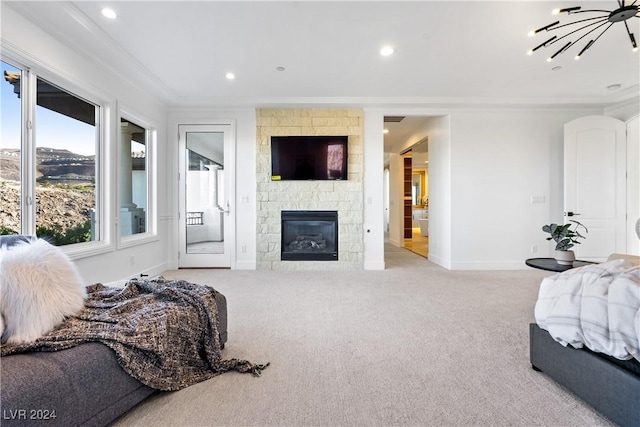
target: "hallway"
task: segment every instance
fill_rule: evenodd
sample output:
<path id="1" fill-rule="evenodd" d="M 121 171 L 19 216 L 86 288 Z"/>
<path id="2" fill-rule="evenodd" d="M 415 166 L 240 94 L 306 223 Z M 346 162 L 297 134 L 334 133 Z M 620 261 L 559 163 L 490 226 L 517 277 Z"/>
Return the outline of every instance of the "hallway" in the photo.
<path id="1" fill-rule="evenodd" d="M 404 239 L 404 247 L 409 250 L 428 259 L 429 237 L 427 236 L 422 236 L 419 228 L 414 227 L 412 230 L 412 239 Z"/>

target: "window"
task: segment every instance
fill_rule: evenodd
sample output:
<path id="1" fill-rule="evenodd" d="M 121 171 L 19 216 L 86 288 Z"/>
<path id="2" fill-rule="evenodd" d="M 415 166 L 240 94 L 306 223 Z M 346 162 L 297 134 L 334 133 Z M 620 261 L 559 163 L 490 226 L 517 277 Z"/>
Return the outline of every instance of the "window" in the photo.
<path id="1" fill-rule="evenodd" d="M 2 61 L 2 142 L 0 148 L 0 195 L 2 202 L 0 209 L 0 234 L 36 234 L 59 246 L 101 240 L 99 198 L 100 190 L 99 167 L 100 129 L 101 107 L 96 103 L 86 100 L 24 68 Z"/>
<path id="2" fill-rule="evenodd" d="M 0 201 L 0 234 L 19 234 L 22 230 L 22 211 L 21 207 L 22 193 L 22 167 L 21 132 L 22 115 L 21 102 L 18 96 L 21 92 L 22 70 L 2 62 L 2 72 L 3 76 L 1 98 L 1 122 L 2 120 L 0 147 Z"/>
<path id="3" fill-rule="evenodd" d="M 147 196 L 148 185 L 146 161 L 147 131 L 144 127 L 122 117 L 120 121 L 121 141 L 122 146 L 119 159 L 121 163 L 120 172 L 120 230 L 121 236 L 144 233 L 146 229 Z"/>
<path id="4" fill-rule="evenodd" d="M 155 199 L 153 172 L 153 160 L 155 140 L 155 129 L 145 120 L 140 118 L 140 116 L 121 111 L 119 123 L 120 127 L 120 143 L 118 151 L 119 211 L 119 247 L 124 247 L 139 243 L 146 242 L 148 238 L 155 238 L 155 211 L 154 207 Z"/>

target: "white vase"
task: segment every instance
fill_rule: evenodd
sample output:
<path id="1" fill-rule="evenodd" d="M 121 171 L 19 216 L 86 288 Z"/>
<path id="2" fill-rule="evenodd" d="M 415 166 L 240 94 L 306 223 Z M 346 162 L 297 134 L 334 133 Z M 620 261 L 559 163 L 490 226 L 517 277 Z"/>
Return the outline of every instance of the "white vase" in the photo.
<path id="1" fill-rule="evenodd" d="M 557 263 L 563 265 L 572 265 L 575 260 L 575 255 L 574 251 L 570 250 L 565 251 L 557 250 L 555 252 L 555 258 Z"/>

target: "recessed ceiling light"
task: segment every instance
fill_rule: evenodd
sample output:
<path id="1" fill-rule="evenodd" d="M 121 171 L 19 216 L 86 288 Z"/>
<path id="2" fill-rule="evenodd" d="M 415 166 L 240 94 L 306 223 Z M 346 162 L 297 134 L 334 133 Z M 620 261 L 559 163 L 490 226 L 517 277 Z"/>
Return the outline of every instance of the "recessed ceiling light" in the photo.
<path id="1" fill-rule="evenodd" d="M 621 88 L 621 84 L 610 84 L 612 85 L 608 85 L 607 88 L 610 91 L 615 91 L 620 89 Z"/>
<path id="2" fill-rule="evenodd" d="M 381 56 L 389 56 L 393 54 L 394 52 L 394 48 L 390 46 L 385 46 L 381 48 L 380 53 Z"/>
<path id="3" fill-rule="evenodd" d="M 389 132 L 389 130 L 387 129 L 383 129 L 383 134 L 388 134 Z"/>
<path id="4" fill-rule="evenodd" d="M 279 66 L 275 68 L 277 69 L 275 70 L 280 71 L 285 71 L 285 67 L 281 66 Z"/>
<path id="5" fill-rule="evenodd" d="M 230 80 L 236 79 L 235 78 L 235 74 L 234 74 L 230 72 L 229 72 L 227 73 L 226 73 L 225 77 Z"/>
<path id="6" fill-rule="evenodd" d="M 553 71 L 558 71 L 562 69 L 562 67 L 560 66 L 555 66 L 550 69 Z"/>
<path id="7" fill-rule="evenodd" d="M 102 15 L 107 18 L 112 19 L 118 18 L 116 13 L 113 9 L 107 8 L 103 8 L 101 11 Z"/>

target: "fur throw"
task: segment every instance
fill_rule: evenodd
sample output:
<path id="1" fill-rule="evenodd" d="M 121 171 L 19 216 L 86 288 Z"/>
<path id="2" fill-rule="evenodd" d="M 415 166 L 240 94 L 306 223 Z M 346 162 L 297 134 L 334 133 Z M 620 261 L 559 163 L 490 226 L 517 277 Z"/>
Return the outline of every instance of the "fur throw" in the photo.
<path id="1" fill-rule="evenodd" d="M 0 247 L 0 327 L 1 343 L 20 343 L 31 342 L 49 332 L 64 321 L 66 317 L 76 314 L 83 308 L 86 295 L 86 289 L 82 279 L 70 259 L 57 247 L 42 239 L 37 239 L 30 242 L 21 242 L 14 245 Z"/>

